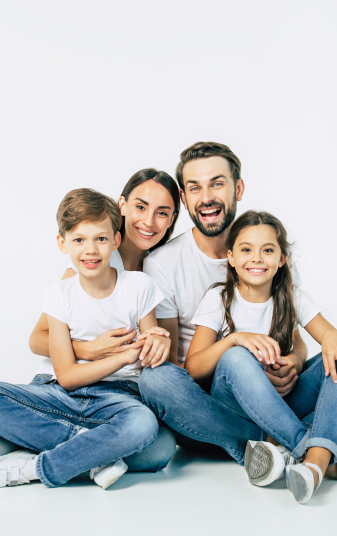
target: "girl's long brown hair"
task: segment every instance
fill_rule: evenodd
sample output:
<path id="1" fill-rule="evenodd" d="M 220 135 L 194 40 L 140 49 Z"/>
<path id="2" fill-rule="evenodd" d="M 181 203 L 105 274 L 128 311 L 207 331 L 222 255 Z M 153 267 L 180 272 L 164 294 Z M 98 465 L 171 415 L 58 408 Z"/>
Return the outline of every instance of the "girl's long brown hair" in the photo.
<path id="1" fill-rule="evenodd" d="M 272 283 L 273 311 L 272 321 L 269 336 L 278 342 L 281 350 L 281 355 L 287 355 L 291 351 L 293 344 L 293 333 L 296 317 L 296 313 L 293 300 L 293 284 L 290 266 L 291 252 L 291 246 L 287 239 L 287 233 L 282 223 L 274 216 L 266 212 L 259 212 L 251 210 L 241 215 L 234 223 L 231 228 L 226 243 L 227 249 L 233 251 L 233 247 L 239 234 L 244 228 L 252 226 L 265 225 L 269 225 L 275 230 L 278 242 L 280 246 L 282 254 L 286 256 L 286 262 L 277 272 L 274 277 Z M 231 314 L 231 308 L 234 297 L 234 291 L 239 282 L 239 280 L 236 270 L 228 262 L 227 275 L 227 279 L 225 283 L 215 283 L 211 288 L 223 286 L 221 296 L 225 313 L 224 320 L 227 324 L 227 328 L 223 332 L 224 336 L 235 332 L 235 326 Z"/>

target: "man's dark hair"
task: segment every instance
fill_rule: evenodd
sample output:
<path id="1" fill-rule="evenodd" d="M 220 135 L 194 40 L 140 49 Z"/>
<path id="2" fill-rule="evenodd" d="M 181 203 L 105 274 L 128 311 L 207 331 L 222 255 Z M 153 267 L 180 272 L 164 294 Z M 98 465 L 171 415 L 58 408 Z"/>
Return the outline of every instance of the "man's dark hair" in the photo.
<path id="1" fill-rule="evenodd" d="M 197 142 L 182 152 L 180 156 L 180 161 L 176 170 L 176 177 L 180 187 L 184 192 L 183 173 L 184 164 L 192 160 L 207 158 L 215 156 L 221 157 L 227 160 L 229 164 L 235 185 L 241 176 L 241 163 L 238 157 L 230 150 L 228 146 L 214 142 Z"/>

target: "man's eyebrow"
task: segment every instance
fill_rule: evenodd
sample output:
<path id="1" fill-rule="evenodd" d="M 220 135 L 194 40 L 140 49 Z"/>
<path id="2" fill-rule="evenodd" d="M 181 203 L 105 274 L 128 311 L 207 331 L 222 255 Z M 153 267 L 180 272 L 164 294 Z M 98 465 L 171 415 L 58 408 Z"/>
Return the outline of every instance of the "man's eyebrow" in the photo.
<path id="1" fill-rule="evenodd" d="M 143 199 L 137 197 L 136 199 L 135 197 L 135 200 L 139 200 L 140 201 L 144 204 L 148 206 L 150 204 L 144 200 L 141 200 Z M 159 206 L 158 209 L 170 209 L 173 207 L 167 206 Z"/>
<path id="2" fill-rule="evenodd" d="M 222 178 L 226 180 L 228 179 L 223 175 L 220 174 L 220 175 L 213 177 L 210 180 L 209 178 L 209 182 L 213 182 L 219 179 L 220 178 Z M 200 181 L 196 180 L 193 180 L 191 179 L 186 182 L 186 185 L 190 183 L 193 184 L 199 184 Z"/>

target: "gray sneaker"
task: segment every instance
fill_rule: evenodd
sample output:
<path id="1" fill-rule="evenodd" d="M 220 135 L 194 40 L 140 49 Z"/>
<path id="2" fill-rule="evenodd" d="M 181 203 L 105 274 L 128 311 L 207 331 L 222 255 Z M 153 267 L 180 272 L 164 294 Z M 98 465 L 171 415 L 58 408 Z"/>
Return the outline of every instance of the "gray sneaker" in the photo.
<path id="1" fill-rule="evenodd" d="M 266 486 L 284 477 L 285 466 L 291 464 L 296 464 L 297 462 L 292 458 L 289 450 L 282 446 L 276 446 L 269 442 L 255 441 L 248 441 L 247 444 L 245 453 L 244 466 L 251 484 L 259 486 Z"/>

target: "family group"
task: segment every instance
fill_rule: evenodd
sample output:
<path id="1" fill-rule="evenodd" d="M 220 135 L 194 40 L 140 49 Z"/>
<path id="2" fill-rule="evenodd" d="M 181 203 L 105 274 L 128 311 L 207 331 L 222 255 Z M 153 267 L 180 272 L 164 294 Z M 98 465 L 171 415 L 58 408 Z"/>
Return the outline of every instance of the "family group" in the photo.
<path id="1" fill-rule="evenodd" d="M 204 449 L 217 444 L 245 468 L 251 485 L 266 486 L 282 478 L 298 503 L 306 503 L 321 484 L 324 477 L 337 478 L 337 378 L 335 362 L 337 355 L 337 332 L 303 290 L 298 272 L 291 259 L 291 248 L 284 225 L 273 214 L 249 210 L 236 219 L 237 203 L 243 198 L 245 186 L 241 174 L 241 160 L 224 144 L 199 141 L 181 153 L 175 180 L 166 173 L 149 167 L 134 174 L 124 187 L 118 202 L 90 188 L 72 190 L 63 198 L 57 213 L 57 246 L 71 261 L 63 277 L 45 293 L 42 314 L 29 340 L 31 351 L 45 357 L 30 385 L 0 384 L 0 488 L 37 481 L 54 488 L 89 470 L 92 481 L 105 490 L 126 472 L 155 472 L 166 467 L 178 446 L 189 449 Z M 322 352 L 309 360 L 297 326 L 301 326 L 322 346 Z M 195 227 L 171 239 L 182 202 Z"/>

